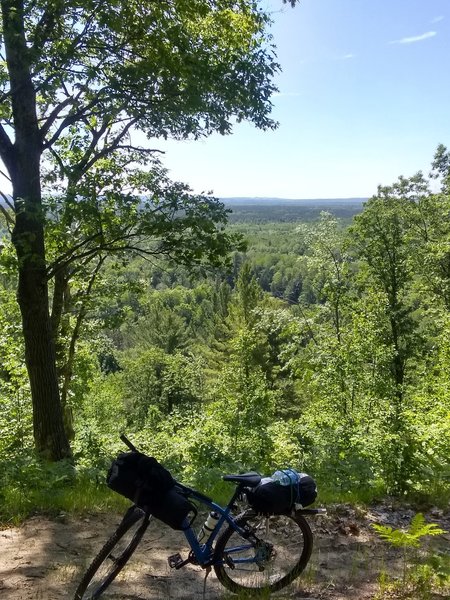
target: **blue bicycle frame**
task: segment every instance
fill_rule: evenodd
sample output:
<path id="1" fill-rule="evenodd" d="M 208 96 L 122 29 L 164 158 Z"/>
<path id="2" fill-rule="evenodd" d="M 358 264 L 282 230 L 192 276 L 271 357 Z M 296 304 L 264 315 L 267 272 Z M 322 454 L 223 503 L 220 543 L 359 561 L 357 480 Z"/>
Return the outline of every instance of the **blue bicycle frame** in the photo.
<path id="1" fill-rule="evenodd" d="M 193 489 L 176 481 L 176 488 L 184 495 L 195 500 L 221 515 L 215 527 L 208 537 L 205 543 L 201 544 L 197 539 L 197 535 L 191 526 L 191 521 L 186 517 L 183 523 L 183 531 L 198 564 L 202 566 L 213 566 L 213 553 L 212 546 L 222 526 L 226 522 L 238 533 L 244 538 L 248 537 L 246 530 L 238 525 L 235 518 L 230 514 L 235 501 L 240 495 L 245 484 L 238 483 L 234 493 L 225 508 L 217 504 L 210 498 Z M 129 447 L 131 451 L 137 452 L 136 448 L 124 434 L 120 434 L 120 439 Z M 253 547 L 249 544 L 233 548 L 227 549 L 227 554 L 244 550 Z M 232 562 L 238 563 L 249 562 L 256 562 L 257 556 L 251 559 L 242 558 Z M 177 569 L 191 561 L 188 559 L 176 565 Z"/>
<path id="2" fill-rule="evenodd" d="M 176 487 L 178 487 L 183 495 L 193 499 L 205 506 L 211 511 L 217 512 L 220 516 L 214 528 L 204 543 L 200 543 L 197 538 L 197 534 L 191 526 L 189 518 L 185 518 L 183 530 L 185 536 L 199 565 L 204 566 L 211 566 L 214 564 L 212 560 L 213 554 L 212 546 L 219 533 L 223 525 L 227 523 L 239 534 L 245 538 L 248 536 L 246 530 L 238 525 L 235 518 L 231 513 L 234 503 L 241 493 L 242 487 L 239 483 L 235 491 L 230 500 L 225 508 L 217 504 L 211 499 L 197 491 L 177 482 Z M 226 553 L 237 552 L 253 547 L 249 544 L 228 549 Z M 236 559 L 235 563 L 256 562 L 256 557 L 251 558 L 246 558 Z"/>

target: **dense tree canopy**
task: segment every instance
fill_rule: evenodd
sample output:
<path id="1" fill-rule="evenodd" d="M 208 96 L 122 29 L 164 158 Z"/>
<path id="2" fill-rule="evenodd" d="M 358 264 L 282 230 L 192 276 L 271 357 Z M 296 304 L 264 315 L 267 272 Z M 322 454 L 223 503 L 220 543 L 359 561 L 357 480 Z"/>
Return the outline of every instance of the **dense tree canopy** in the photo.
<path id="1" fill-rule="evenodd" d="M 92 278 L 107 253 L 131 249 L 143 253 L 171 253 L 188 261 L 221 260 L 234 243 L 220 230 L 226 216 L 220 204 L 209 198 L 194 199 L 186 187 L 170 183 L 154 159 L 155 147 L 142 147 L 136 143 L 136 131 L 149 138 L 198 138 L 215 132 L 230 133 L 234 122 L 246 119 L 263 129 L 272 128 L 270 95 L 275 89 L 271 79 L 278 68 L 267 31 L 269 17 L 251 1 L 205 0 L 170 0 L 159 2 L 87 2 L 3 0 L 1 4 L 1 29 L 4 57 L 0 70 L 0 156 L 13 186 L 13 215 L 9 215 L 18 268 L 18 299 L 22 316 L 26 361 L 33 399 L 36 448 L 51 458 L 59 458 L 70 453 L 62 423 L 54 345 L 62 297 L 76 262 L 94 260 L 89 267 Z M 55 310 L 50 320 L 48 282 L 55 278 Z M 51 229 L 60 253 L 51 254 L 45 235 Z M 139 194 L 149 199 L 143 210 L 135 201 Z M 151 235 L 155 239 L 149 247 L 142 242 Z M 51 210 L 42 197 L 52 195 Z M 56 234 L 54 218 L 62 229 Z M 119 173 L 128 171 L 121 183 Z M 142 169 L 131 173 L 137 163 Z"/>
<path id="2" fill-rule="evenodd" d="M 72 424 L 72 443 L 79 481 L 86 477 L 98 492 L 108 460 L 120 448 L 119 433 L 126 430 L 139 446 L 163 460 L 181 478 L 210 491 L 225 470 L 258 469 L 264 474 L 287 465 L 312 473 L 332 498 L 374 499 L 386 492 L 441 504 L 448 501 L 450 321 L 448 307 L 448 263 L 450 199 L 448 192 L 447 149 L 440 148 L 434 161 L 436 181 L 419 174 L 379 189 L 354 219 L 339 220 L 330 205 L 327 212 L 304 210 L 301 220 L 289 221 L 276 209 L 263 208 L 265 218 L 249 220 L 249 211 L 236 211 L 229 235 L 239 232 L 247 237 L 248 249 L 233 253 L 232 271 L 195 272 L 180 260 L 148 261 L 153 244 L 136 244 L 133 255 L 122 262 L 126 232 L 116 224 L 116 208 L 137 228 L 134 210 L 146 210 L 138 195 L 100 194 L 96 201 L 103 209 L 80 218 L 82 207 L 75 203 L 73 229 L 61 227 L 67 217 L 55 196 L 45 198 L 53 217 L 47 228 L 50 269 L 65 248 L 86 253 L 57 270 L 70 272 L 63 298 L 58 337 L 71 356 L 64 355 L 57 344 L 58 365 L 68 433 Z M 0 473 L 3 514 L 13 514 L 21 497 L 27 510 L 34 505 L 29 491 L 41 488 L 49 465 L 32 458 L 32 424 L 19 315 L 14 300 L 16 258 L 5 241 L 0 262 L 0 451 L 5 468 Z M 96 274 L 96 265 L 107 255 L 105 248 L 89 239 L 98 229 L 103 231 L 104 244 L 118 243 Z M 56 483 L 74 475 L 71 471 L 53 471 Z M 55 276 L 51 288 L 55 297 L 57 284 Z M 57 320 L 55 299 L 51 319 Z M 94 206 L 86 199 L 82 208 Z"/>

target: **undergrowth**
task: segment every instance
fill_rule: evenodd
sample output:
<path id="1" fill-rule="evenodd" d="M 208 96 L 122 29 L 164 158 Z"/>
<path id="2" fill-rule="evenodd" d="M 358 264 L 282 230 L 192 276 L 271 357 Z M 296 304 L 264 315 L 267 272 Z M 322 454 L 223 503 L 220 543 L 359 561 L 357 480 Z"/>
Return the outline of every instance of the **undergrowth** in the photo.
<path id="1" fill-rule="evenodd" d="M 446 593 L 450 591 L 450 557 L 442 552 L 430 549 L 425 543 L 425 538 L 432 536 L 437 536 L 448 533 L 434 523 L 427 523 L 423 515 L 419 512 L 413 518 L 408 529 L 394 529 L 384 525 L 374 524 L 373 527 L 378 534 L 385 542 L 394 547 L 402 550 L 402 568 L 401 577 L 395 578 L 384 572 L 380 573 L 379 582 L 379 591 L 373 600 L 386 600 L 390 599 L 403 600 L 431 600 L 433 593 L 442 591 Z"/>
<path id="2" fill-rule="evenodd" d="M 6 452 L 0 461 L 0 524 L 18 524 L 31 515 L 36 513 L 55 514 L 62 511 L 76 514 L 89 512 L 122 511 L 130 503 L 107 488 L 105 478 L 112 456 L 125 449 L 119 440 L 109 448 L 75 454 L 75 464 L 69 461 L 51 463 L 38 459 L 31 449 L 25 449 L 15 454 Z M 234 489 L 233 485 L 222 480 L 222 474 L 240 472 L 234 469 L 188 465 L 185 469 L 178 464 L 167 464 L 176 478 L 206 494 L 222 505 L 227 503 Z M 386 491 L 381 482 L 370 486 L 341 487 L 337 489 L 319 475 L 317 507 L 340 503 L 366 506 L 382 500 L 386 497 Z M 401 497 L 398 502 L 407 501 L 419 508 L 434 505 L 445 507 L 448 501 L 445 493 L 434 497 Z"/>
<path id="3" fill-rule="evenodd" d="M 2 476 L 0 480 L 0 524 L 7 525 L 17 525 L 33 514 L 44 514 L 55 515 L 61 512 L 80 514 L 91 512 L 114 511 L 122 511 L 129 503 L 125 499 L 109 490 L 104 483 L 105 475 L 100 470 L 88 469 L 78 469 L 68 462 L 50 463 L 33 458 L 21 458 L 7 465 L 3 462 Z"/>

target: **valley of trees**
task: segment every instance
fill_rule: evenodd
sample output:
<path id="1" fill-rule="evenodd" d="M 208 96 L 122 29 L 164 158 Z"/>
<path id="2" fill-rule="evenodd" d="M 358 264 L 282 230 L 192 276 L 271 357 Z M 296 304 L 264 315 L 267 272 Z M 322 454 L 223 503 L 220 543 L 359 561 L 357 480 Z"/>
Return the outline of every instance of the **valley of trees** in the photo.
<path id="1" fill-rule="evenodd" d="M 76 472 L 99 482 L 112 455 L 120 449 L 119 434 L 124 431 L 141 447 L 159 458 L 180 477 L 206 489 L 224 472 L 254 468 L 266 473 L 285 464 L 312 473 L 331 497 L 352 496 L 369 499 L 388 493 L 438 501 L 448 499 L 450 442 L 450 152 L 442 145 L 435 154 L 430 179 L 420 173 L 379 189 L 358 214 L 341 218 L 328 211 L 299 212 L 297 221 L 248 219 L 247 208 L 241 220 L 238 208 L 226 233 L 239 245 L 229 265 L 195 269 L 145 255 L 123 258 L 104 256 L 97 271 L 73 269 L 60 306 L 57 361 L 66 435 L 71 442 Z M 17 271 L 15 254 L 4 238 L 1 257 L 1 426 L 2 486 L 4 496 L 37 482 L 48 464 L 35 457 L 29 383 L 26 372 L 19 311 L 15 299 Z M 48 244 L 56 243 L 60 222 L 55 218 Z M 51 472 L 67 484 L 67 472 L 60 468 Z M 2 227 L 9 227 L 5 213 Z"/>

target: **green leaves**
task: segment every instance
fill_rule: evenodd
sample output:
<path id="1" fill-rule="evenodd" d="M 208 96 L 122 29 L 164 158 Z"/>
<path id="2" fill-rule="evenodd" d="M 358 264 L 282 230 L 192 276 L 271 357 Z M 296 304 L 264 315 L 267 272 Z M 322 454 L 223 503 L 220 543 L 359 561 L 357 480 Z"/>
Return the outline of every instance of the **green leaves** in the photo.
<path id="1" fill-rule="evenodd" d="M 269 44 L 267 15 L 249 1 L 240 2 L 205 0 L 190 2 L 178 0 L 174 2 L 117 2 L 92 6 L 91 1 L 71 4 L 39 2 L 30 7 L 27 22 L 29 40 L 33 41 L 34 78 L 40 92 L 43 127 L 48 141 L 54 141 L 74 121 L 81 128 L 92 113 L 103 123 L 123 121 L 124 113 L 150 137 L 198 137 L 215 131 L 230 133 L 234 118 L 251 120 L 260 128 L 274 127 L 274 123 L 269 117 L 271 106 L 269 98 L 275 88 L 271 80 L 278 67 Z"/>
<path id="2" fill-rule="evenodd" d="M 70 266 L 71 270 L 77 269 L 101 255 L 115 255 L 120 257 L 141 256 L 145 257 L 164 256 L 186 265 L 203 264 L 218 266 L 229 261 L 229 251 L 243 247 L 240 237 L 225 231 L 227 212 L 222 203 L 211 197 L 192 194 L 188 186 L 169 179 L 166 171 L 158 161 L 152 160 L 150 172 L 127 166 L 128 158 L 117 154 L 101 161 L 79 180 L 76 187 L 65 197 L 55 196 L 48 199 L 47 244 L 51 250 L 50 257 L 54 257 L 48 268 L 50 278 L 60 269 Z"/>

